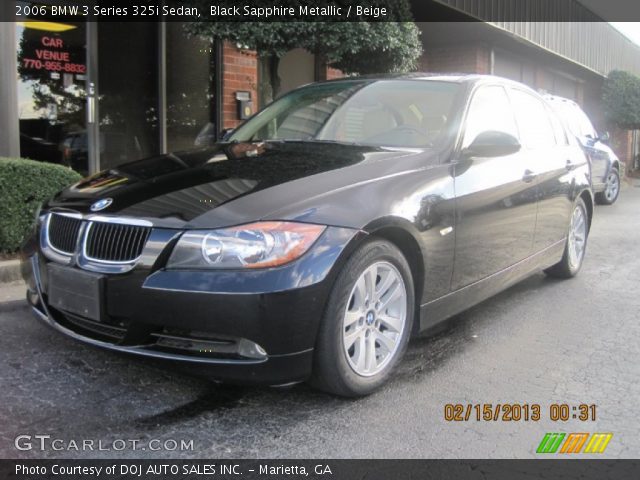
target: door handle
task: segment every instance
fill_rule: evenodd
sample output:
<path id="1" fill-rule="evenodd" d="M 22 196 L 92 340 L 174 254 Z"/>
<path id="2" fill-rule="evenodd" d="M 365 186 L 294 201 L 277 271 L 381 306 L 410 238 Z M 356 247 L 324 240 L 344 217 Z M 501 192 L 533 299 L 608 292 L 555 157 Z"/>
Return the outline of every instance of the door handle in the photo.
<path id="1" fill-rule="evenodd" d="M 533 181 L 537 176 L 537 174 L 532 171 L 528 169 L 527 168 L 524 172 L 522 179 L 525 183 L 529 183 Z"/>
<path id="2" fill-rule="evenodd" d="M 570 171 L 578 167 L 577 166 L 571 159 L 568 159 L 565 166 L 566 170 Z"/>

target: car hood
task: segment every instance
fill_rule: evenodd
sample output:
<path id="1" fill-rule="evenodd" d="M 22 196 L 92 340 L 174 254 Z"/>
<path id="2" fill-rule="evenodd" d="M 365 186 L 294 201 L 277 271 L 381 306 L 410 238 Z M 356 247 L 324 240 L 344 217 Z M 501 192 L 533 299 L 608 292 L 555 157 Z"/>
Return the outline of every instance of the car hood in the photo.
<path id="1" fill-rule="evenodd" d="M 45 208 L 68 209 L 84 213 L 114 215 L 142 218 L 152 221 L 154 225 L 172 228 L 215 228 L 264 219 L 273 213 L 315 196 L 322 197 L 335 190 L 350 188 L 363 182 L 375 181 L 386 176 L 407 173 L 420 166 L 424 167 L 425 158 L 434 158 L 433 154 L 425 150 L 385 148 L 317 142 L 223 143 L 210 148 L 153 157 L 126 164 L 91 176 L 59 193 Z M 110 198 L 103 209 L 96 211 L 96 201 Z"/>

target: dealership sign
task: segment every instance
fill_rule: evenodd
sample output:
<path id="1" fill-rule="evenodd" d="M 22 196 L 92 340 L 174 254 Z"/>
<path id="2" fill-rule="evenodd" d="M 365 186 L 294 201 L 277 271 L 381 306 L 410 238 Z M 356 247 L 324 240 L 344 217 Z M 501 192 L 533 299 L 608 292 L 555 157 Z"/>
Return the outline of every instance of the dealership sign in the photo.
<path id="1" fill-rule="evenodd" d="M 40 45 L 32 50 L 32 55 L 23 57 L 22 60 L 24 68 L 30 70 L 43 70 L 51 72 L 58 72 L 78 74 L 85 74 L 87 66 L 83 63 L 78 63 L 73 60 L 71 52 L 65 49 L 64 42 L 62 38 L 44 35 L 40 37 Z"/>

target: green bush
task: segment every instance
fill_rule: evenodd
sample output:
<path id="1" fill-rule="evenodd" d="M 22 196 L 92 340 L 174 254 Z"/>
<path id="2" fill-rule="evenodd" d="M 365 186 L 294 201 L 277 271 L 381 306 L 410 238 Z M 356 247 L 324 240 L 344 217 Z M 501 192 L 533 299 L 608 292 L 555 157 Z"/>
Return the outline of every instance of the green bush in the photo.
<path id="1" fill-rule="evenodd" d="M 11 252 L 17 250 L 24 238 L 32 227 L 36 210 L 42 202 L 50 198 L 67 186 L 79 180 L 82 176 L 67 167 L 24 159 L 0 158 L 0 252 Z"/>
<path id="2" fill-rule="evenodd" d="M 640 77 L 629 72 L 615 70 L 610 72 L 604 84 L 603 91 L 603 98 L 605 114 L 608 120 L 621 128 L 631 130 L 640 129 Z"/>

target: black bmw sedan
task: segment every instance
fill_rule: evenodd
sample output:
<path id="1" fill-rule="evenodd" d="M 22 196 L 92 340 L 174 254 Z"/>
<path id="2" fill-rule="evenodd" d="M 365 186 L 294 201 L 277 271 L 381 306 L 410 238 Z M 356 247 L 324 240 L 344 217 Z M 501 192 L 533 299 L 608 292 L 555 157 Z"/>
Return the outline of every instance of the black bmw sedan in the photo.
<path id="1" fill-rule="evenodd" d="M 22 269 L 29 288 L 27 297 L 38 317 L 58 331 L 83 342 L 121 352 L 166 359 L 204 369 L 214 380 L 279 385 L 308 380 L 325 391 L 347 396 L 366 395 L 385 383 L 402 357 L 410 337 L 504 289 L 540 269 L 555 277 L 572 278 L 581 268 L 593 211 L 589 164 L 581 148 L 536 93 L 523 85 L 495 77 L 413 75 L 401 77 L 354 78 L 310 85 L 291 92 L 266 107 L 214 147 L 144 159 L 96 174 L 70 187 L 42 206 L 33 237 L 24 244 Z"/>

